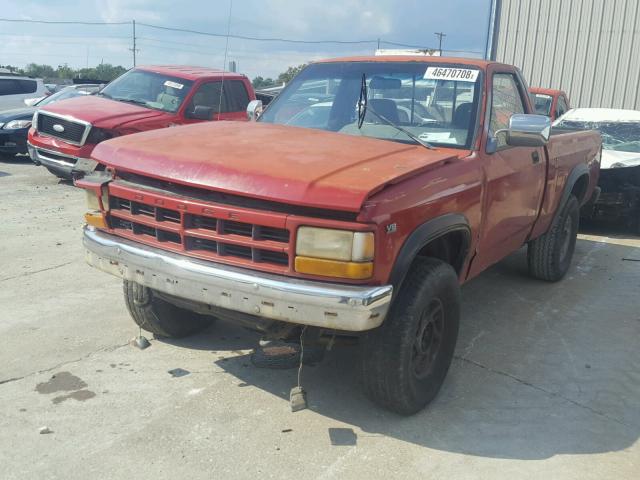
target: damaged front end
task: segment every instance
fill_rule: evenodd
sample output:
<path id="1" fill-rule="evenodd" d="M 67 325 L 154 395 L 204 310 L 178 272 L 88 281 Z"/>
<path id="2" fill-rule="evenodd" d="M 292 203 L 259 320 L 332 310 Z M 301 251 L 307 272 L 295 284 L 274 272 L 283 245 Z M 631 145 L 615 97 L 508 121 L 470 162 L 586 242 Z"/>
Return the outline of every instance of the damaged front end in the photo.
<path id="1" fill-rule="evenodd" d="M 602 169 L 600 173 L 599 186 L 601 190 L 599 198 L 592 204 L 587 206 L 586 216 L 596 221 L 619 225 L 624 225 L 633 229 L 636 233 L 640 233 L 640 165 L 636 166 Z"/>

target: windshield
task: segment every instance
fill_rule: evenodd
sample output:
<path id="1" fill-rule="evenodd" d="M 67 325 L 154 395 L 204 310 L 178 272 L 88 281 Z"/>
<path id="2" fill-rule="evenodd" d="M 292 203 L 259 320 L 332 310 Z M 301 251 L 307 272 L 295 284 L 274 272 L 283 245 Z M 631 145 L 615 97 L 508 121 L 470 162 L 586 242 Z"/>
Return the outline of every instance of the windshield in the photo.
<path id="1" fill-rule="evenodd" d="M 474 134 L 479 92 L 479 71 L 476 67 L 443 65 L 417 62 L 347 62 L 313 64 L 303 70 L 269 106 L 259 120 L 263 122 L 318 129 L 360 136 L 364 136 L 407 143 L 417 143 L 415 139 L 382 120 L 380 116 L 410 132 L 414 136 L 430 144 L 452 147 L 469 148 Z M 368 105 L 362 126 L 358 129 L 358 102 L 364 74 L 367 83 Z M 376 115 L 368 109 L 373 109 Z"/>
<path id="2" fill-rule="evenodd" d="M 41 106 L 47 105 L 58 101 L 94 93 L 98 91 L 99 87 L 88 87 L 80 89 L 76 88 L 65 88 L 62 90 L 43 99 L 34 105 Z"/>
<path id="3" fill-rule="evenodd" d="M 561 127 L 585 130 L 597 130 L 602 134 L 603 149 L 610 150 L 640 153 L 640 122 L 591 122 L 562 120 L 556 125 Z"/>
<path id="4" fill-rule="evenodd" d="M 533 97 L 535 109 L 536 113 L 540 115 L 550 116 L 553 97 L 545 94 L 534 94 Z"/>
<path id="5" fill-rule="evenodd" d="M 113 81 L 102 90 L 99 95 L 115 100 L 125 102 L 137 104 L 144 107 L 175 113 L 182 104 L 193 84 L 192 81 L 142 70 L 131 70 Z"/>

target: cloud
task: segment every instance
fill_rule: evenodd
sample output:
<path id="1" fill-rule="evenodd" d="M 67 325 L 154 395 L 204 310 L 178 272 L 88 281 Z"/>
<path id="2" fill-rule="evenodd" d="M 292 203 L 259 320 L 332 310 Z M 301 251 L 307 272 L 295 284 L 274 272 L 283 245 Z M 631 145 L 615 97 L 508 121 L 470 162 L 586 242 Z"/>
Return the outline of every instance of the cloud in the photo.
<path id="1" fill-rule="evenodd" d="M 349 55 L 373 54 L 378 39 L 428 47 L 437 45 L 435 31 L 446 31 L 445 49 L 483 51 L 489 2 L 470 0 L 405 0 L 401 3 L 393 0 L 233 0 L 231 30 L 233 34 L 261 37 L 276 37 L 303 40 L 371 40 L 366 44 L 343 45 L 337 44 L 297 44 L 229 39 L 229 58 L 238 61 L 240 70 L 252 77 L 258 75 L 273 77 L 290 66 L 321 58 Z M 90 66 L 102 61 L 131 66 L 131 25 L 80 26 L 0 23 L 0 62 L 22 65 L 31 62 L 85 66 L 88 52 Z M 227 27 L 229 3 L 225 0 L 95 0 L 79 8 L 76 0 L 58 0 L 53 8 L 36 0 L 3 0 L 3 17 L 60 20 L 127 22 L 135 18 L 137 22 L 225 34 Z M 176 63 L 223 67 L 225 39 L 191 34 L 165 31 L 137 25 L 138 61 L 145 63 Z"/>

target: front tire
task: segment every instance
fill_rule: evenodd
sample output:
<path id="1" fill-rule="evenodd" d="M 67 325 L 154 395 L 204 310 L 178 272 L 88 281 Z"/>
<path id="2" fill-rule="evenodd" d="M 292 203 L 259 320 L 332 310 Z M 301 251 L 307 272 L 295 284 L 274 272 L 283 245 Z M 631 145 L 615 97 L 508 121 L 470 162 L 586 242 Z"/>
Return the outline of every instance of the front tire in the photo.
<path id="1" fill-rule="evenodd" d="M 545 281 L 554 282 L 561 280 L 566 274 L 569 269 L 575 248 L 579 223 L 579 212 L 580 208 L 578 200 L 574 195 L 570 195 L 558 216 L 554 220 L 548 231 L 528 244 L 528 265 L 530 274 L 534 277 Z"/>
<path id="2" fill-rule="evenodd" d="M 363 381 L 368 394 L 375 403 L 400 414 L 411 415 L 421 410 L 437 395 L 452 361 L 458 334 L 460 311 L 460 290 L 457 276 L 452 266 L 433 258 L 416 259 L 384 323 L 378 328 L 367 333 L 362 339 L 361 352 L 361 365 Z"/>
<path id="3" fill-rule="evenodd" d="M 206 328 L 213 322 L 214 317 L 198 314 L 186 309 L 180 308 L 158 297 L 153 290 L 133 282 L 124 280 L 123 287 L 125 302 L 131 316 L 136 324 L 141 328 L 158 336 L 173 338 L 179 338 L 193 334 Z"/>

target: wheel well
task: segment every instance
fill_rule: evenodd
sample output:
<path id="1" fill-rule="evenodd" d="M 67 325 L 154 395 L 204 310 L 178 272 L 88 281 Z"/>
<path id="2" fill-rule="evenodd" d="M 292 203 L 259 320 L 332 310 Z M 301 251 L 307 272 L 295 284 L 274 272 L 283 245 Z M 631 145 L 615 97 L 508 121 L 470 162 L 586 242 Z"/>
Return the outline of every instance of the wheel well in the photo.
<path id="1" fill-rule="evenodd" d="M 573 186 L 571 192 L 578 200 L 581 205 L 584 203 L 586 194 L 589 184 L 589 178 L 587 174 L 580 176 Z"/>
<path id="2" fill-rule="evenodd" d="M 464 230 L 455 230 L 444 234 L 432 240 L 427 244 L 418 252 L 417 257 L 430 257 L 439 259 L 453 266 L 457 273 L 460 274 L 463 266 L 467 251 L 468 245 L 468 232 Z"/>

